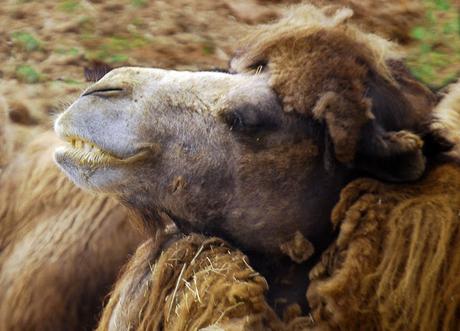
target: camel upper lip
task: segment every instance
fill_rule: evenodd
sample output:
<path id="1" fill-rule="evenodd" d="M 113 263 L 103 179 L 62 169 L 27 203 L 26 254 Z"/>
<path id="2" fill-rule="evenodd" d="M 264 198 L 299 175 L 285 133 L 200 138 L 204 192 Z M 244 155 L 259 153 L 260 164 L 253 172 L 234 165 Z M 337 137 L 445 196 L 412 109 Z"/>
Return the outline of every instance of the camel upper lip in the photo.
<path id="1" fill-rule="evenodd" d="M 95 144 L 83 139 L 72 136 L 67 136 L 64 140 L 68 141 L 71 147 L 63 147 L 55 152 L 65 158 L 69 158 L 82 165 L 96 166 L 99 165 L 124 165 L 136 162 L 147 158 L 149 154 L 148 148 L 143 148 L 139 149 L 135 152 L 123 157 L 101 148 Z"/>
<path id="2" fill-rule="evenodd" d="M 60 138 L 71 145 L 65 148 L 65 154 L 81 163 L 94 164 L 126 164 L 138 161 L 144 159 L 148 156 L 148 148 L 139 148 L 134 151 L 124 154 L 123 155 L 97 143 L 90 139 L 76 135 L 67 134 L 63 135 L 61 133 Z"/>

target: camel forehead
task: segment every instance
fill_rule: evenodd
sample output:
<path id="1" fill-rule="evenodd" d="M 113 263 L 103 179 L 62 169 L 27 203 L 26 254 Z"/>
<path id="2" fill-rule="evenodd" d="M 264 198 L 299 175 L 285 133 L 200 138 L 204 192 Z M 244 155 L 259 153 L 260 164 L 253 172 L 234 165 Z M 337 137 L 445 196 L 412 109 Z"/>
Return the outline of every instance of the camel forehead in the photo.
<path id="1" fill-rule="evenodd" d="M 252 75 L 237 75 L 213 71 L 199 71 L 195 72 L 170 70 L 154 68 L 132 67 L 120 67 L 109 72 L 103 78 L 93 85 L 94 86 L 109 84 L 118 85 L 116 84 L 137 86 L 141 84 L 151 83 L 156 84 L 160 83 L 167 84 L 180 84 L 185 87 L 207 88 L 207 90 L 212 90 L 216 88 L 226 89 L 235 87 L 239 84 L 253 84 L 258 82 L 259 86 L 262 80 Z"/>
<path id="2" fill-rule="evenodd" d="M 232 105 L 248 103 L 255 104 L 263 103 L 276 97 L 268 83 L 268 77 L 264 75 L 234 74 L 210 71 L 194 72 L 135 67 L 123 67 L 112 70 L 100 80 L 88 88 L 85 93 L 96 90 L 103 89 L 120 88 L 126 91 L 127 98 L 134 99 L 143 98 L 147 103 L 182 108 L 189 108 L 199 111 L 206 111 L 215 114 Z"/>
<path id="3" fill-rule="evenodd" d="M 170 81 L 181 81 L 191 79 L 216 80 L 223 80 L 229 77 L 226 73 L 209 71 L 198 71 L 198 72 L 170 70 L 158 68 L 134 67 L 121 67 L 113 70 L 106 74 L 98 83 L 105 83 L 109 81 L 115 83 L 134 83 L 138 82 L 167 80 Z"/>

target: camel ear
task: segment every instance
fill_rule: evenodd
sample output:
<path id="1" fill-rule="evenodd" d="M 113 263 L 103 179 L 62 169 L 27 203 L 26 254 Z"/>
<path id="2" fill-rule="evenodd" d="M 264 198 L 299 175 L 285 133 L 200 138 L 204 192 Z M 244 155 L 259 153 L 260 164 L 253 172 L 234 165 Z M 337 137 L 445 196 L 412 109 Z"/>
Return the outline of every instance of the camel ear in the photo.
<path id="1" fill-rule="evenodd" d="M 313 110 L 313 116 L 326 124 L 328 139 L 331 142 L 335 160 L 351 168 L 380 179 L 395 182 L 416 180 L 424 173 L 426 160 L 423 154 L 423 140 L 416 134 L 403 130 L 386 130 L 383 123 L 379 123 L 382 119 L 373 112 L 372 98 L 363 98 L 358 102 L 349 100 L 335 92 L 327 92 L 320 97 Z"/>

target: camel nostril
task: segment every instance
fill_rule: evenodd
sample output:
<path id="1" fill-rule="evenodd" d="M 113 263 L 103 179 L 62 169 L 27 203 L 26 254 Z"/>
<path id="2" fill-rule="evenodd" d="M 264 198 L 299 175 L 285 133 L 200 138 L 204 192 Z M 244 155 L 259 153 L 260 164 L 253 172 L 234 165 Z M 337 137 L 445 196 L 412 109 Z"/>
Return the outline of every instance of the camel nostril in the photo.
<path id="1" fill-rule="evenodd" d="M 122 88 L 113 88 L 109 87 L 107 88 L 98 88 L 90 89 L 83 93 L 82 96 L 97 95 L 95 96 L 107 97 L 119 95 L 123 92 L 126 91 Z"/>

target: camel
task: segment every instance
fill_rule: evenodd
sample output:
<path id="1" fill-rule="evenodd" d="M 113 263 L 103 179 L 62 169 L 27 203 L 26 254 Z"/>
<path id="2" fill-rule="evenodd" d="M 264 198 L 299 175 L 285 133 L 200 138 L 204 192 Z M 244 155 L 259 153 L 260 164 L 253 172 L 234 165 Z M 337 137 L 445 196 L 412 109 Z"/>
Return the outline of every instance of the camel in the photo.
<path id="1" fill-rule="evenodd" d="M 66 144 L 55 151 L 55 162 L 75 184 L 85 189 L 114 196 L 132 211 L 151 234 L 151 240 L 139 248 L 115 288 L 99 324 L 99 330 L 133 329 L 138 330 L 181 329 L 354 330 L 364 325 L 369 330 L 418 330 L 447 329 L 458 322 L 456 308 L 460 303 L 458 296 L 444 297 L 459 285 L 454 276 L 460 265 L 460 261 L 454 253 L 458 245 L 455 237 L 460 225 L 457 212 L 460 169 L 455 161 L 443 155 L 452 146 L 430 126 L 437 97 L 410 75 L 388 41 L 364 32 L 348 22 L 353 12 L 348 9 L 320 9 L 309 5 L 300 7 L 279 22 L 257 28 L 241 45 L 226 72 L 184 72 L 151 68 L 124 67 L 113 70 L 89 88 L 55 121 L 55 131 Z M 434 280 L 442 286 L 416 292 L 419 284 L 431 285 Z M 169 221 L 173 221 L 179 233 L 168 230 Z M 285 313 L 284 323 L 273 311 Z M 311 319 L 298 317 L 309 312 Z M 270 287 L 266 301 L 262 295 Z M 422 306 L 431 314 L 424 316 Z"/>

